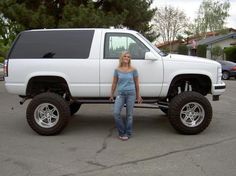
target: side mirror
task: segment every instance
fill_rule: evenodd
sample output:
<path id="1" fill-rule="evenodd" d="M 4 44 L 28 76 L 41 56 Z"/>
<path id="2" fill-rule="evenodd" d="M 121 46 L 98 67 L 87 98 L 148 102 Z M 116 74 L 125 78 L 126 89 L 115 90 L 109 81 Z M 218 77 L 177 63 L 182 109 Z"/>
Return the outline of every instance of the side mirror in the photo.
<path id="1" fill-rule="evenodd" d="M 145 60 L 150 60 L 154 61 L 158 59 L 157 58 L 152 52 L 146 52 L 145 55 Z"/>

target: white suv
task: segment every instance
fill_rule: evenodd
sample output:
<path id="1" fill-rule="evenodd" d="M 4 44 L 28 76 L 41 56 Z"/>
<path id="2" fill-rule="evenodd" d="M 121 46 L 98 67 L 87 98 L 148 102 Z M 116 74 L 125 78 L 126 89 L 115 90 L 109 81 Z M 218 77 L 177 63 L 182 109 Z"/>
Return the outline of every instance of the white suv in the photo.
<path id="1" fill-rule="evenodd" d="M 167 114 L 172 125 L 178 132 L 186 134 L 196 134 L 204 130 L 210 123 L 212 116 L 212 109 L 210 103 L 204 96 L 211 93 L 213 96 L 213 100 L 219 100 L 219 96 L 225 91 L 225 84 L 221 80 L 221 65 L 214 61 L 202 58 L 164 53 L 154 46 L 144 37 L 136 31 L 119 29 L 45 29 L 41 30 L 35 30 L 25 31 L 19 34 L 13 45 L 5 62 L 6 67 L 5 74 L 5 85 L 8 92 L 19 95 L 23 98 L 22 103 L 27 99 L 32 99 L 27 109 L 27 119 L 30 126 L 38 133 L 44 135 L 51 135 L 59 133 L 66 125 L 70 116 L 77 112 L 83 103 L 112 103 L 108 101 L 113 73 L 118 64 L 118 58 L 120 53 L 125 50 L 131 51 L 132 59 L 132 65 L 138 70 L 140 79 L 140 91 L 145 103 L 154 103 L 158 104 L 161 110 Z"/>

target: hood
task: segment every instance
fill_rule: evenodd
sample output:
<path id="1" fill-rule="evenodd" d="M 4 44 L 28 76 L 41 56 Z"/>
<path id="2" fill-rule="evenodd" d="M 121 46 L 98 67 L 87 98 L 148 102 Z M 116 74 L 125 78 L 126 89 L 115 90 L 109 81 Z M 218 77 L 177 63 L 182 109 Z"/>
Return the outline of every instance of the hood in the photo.
<path id="1" fill-rule="evenodd" d="M 190 56 L 175 54 L 170 54 L 166 57 L 168 57 L 172 60 L 183 62 L 192 62 L 211 64 L 215 64 L 220 65 L 219 63 L 213 60 L 212 60 L 205 58 L 198 57 L 194 56 Z"/>

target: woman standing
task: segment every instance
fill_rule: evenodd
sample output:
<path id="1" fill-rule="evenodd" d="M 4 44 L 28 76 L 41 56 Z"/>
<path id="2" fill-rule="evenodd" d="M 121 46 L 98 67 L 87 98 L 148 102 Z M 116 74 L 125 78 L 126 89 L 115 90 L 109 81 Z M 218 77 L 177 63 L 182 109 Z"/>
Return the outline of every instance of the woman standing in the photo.
<path id="1" fill-rule="evenodd" d="M 113 101 L 114 93 L 117 87 L 117 95 L 115 100 L 114 109 L 114 116 L 116 127 L 118 131 L 119 135 L 120 140 L 128 140 L 131 136 L 132 132 L 133 120 L 133 109 L 135 102 L 136 98 L 138 103 L 142 103 L 142 99 L 140 95 L 139 88 L 139 84 L 138 73 L 136 69 L 131 66 L 131 60 L 130 53 L 128 52 L 123 52 L 120 57 L 119 60 L 119 65 L 117 69 L 115 69 L 114 74 L 111 91 L 110 100 Z M 126 104 L 126 118 L 124 122 L 122 118 L 121 117 L 121 111 L 125 104 Z"/>

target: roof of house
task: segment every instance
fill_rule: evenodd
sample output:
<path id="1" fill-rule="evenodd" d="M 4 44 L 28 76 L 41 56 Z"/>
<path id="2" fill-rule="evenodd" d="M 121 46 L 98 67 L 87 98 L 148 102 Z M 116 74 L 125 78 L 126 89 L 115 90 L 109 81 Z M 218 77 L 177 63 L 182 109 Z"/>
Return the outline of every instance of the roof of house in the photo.
<path id="1" fill-rule="evenodd" d="M 199 39 L 201 38 L 201 34 L 197 36 L 189 36 L 187 39 L 187 41 L 185 40 L 186 41 L 175 40 L 171 42 L 171 45 L 180 44 L 186 44 L 186 42 L 188 42 L 188 47 L 192 47 L 193 45 L 193 41 L 198 41 L 197 44 L 198 45 L 204 45 L 204 44 L 208 45 L 212 43 L 226 39 L 232 37 L 232 33 L 233 35 L 233 37 L 236 38 L 235 36 L 236 34 L 236 29 L 231 28 L 227 28 L 229 29 L 226 29 L 229 33 L 225 35 L 220 35 L 220 33 L 216 31 L 212 32 L 207 32 L 204 34 L 207 38 L 200 40 Z M 164 42 L 160 43 L 156 43 L 155 46 L 159 48 L 163 48 L 166 47 L 170 45 L 170 42 Z M 234 43 L 231 45 L 235 45 L 235 41 Z M 205 42 L 207 43 L 204 43 Z"/>
<path id="2" fill-rule="evenodd" d="M 169 46 L 170 44 L 173 45 L 178 44 L 182 44 L 183 42 L 184 41 L 176 40 L 175 41 L 169 42 L 158 43 L 154 44 L 157 46 L 155 47 L 161 48 Z"/>
<path id="3" fill-rule="evenodd" d="M 236 40 L 236 32 L 233 32 L 223 35 L 214 36 L 210 37 L 197 41 L 197 45 L 208 45 L 221 41 L 226 40 L 224 39 L 235 38 Z M 192 44 L 187 45 L 190 47 L 191 45 Z"/>

